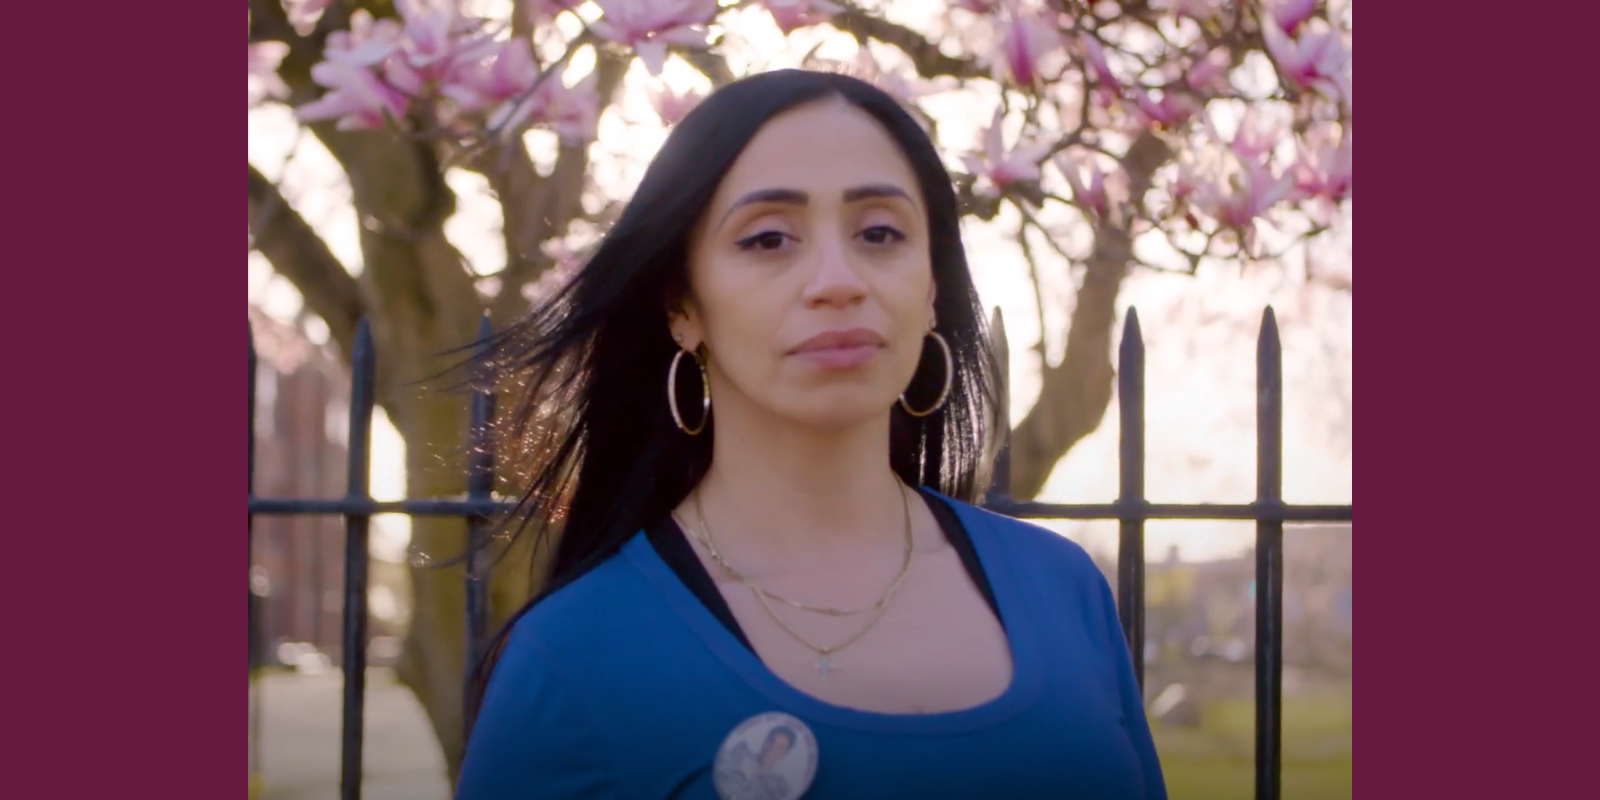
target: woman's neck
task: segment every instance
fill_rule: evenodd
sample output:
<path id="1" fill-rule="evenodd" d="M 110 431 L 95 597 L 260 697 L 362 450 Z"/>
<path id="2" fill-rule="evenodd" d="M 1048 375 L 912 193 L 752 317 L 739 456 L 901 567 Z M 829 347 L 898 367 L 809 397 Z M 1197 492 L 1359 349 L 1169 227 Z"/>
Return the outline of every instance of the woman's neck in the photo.
<path id="1" fill-rule="evenodd" d="M 718 420 L 712 465 L 696 491 L 718 546 L 755 548 L 773 557 L 800 561 L 859 553 L 863 546 L 901 548 L 906 512 L 903 483 L 890 467 L 888 414 L 880 419 L 847 429 L 828 432 L 770 424 L 742 424 L 732 414 Z M 692 497 L 686 502 L 690 524 L 698 525 Z"/>

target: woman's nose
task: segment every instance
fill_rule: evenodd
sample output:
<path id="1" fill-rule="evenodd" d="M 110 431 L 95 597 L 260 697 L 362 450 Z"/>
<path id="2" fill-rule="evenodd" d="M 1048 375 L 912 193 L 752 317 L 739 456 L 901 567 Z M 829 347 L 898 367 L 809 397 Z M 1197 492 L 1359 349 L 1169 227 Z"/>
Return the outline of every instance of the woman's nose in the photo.
<path id="1" fill-rule="evenodd" d="M 805 298 L 809 305 L 846 305 L 857 302 L 865 296 L 867 288 L 852 260 L 847 240 L 842 234 L 824 237 L 814 252 L 815 262 L 811 279 L 806 287 Z"/>

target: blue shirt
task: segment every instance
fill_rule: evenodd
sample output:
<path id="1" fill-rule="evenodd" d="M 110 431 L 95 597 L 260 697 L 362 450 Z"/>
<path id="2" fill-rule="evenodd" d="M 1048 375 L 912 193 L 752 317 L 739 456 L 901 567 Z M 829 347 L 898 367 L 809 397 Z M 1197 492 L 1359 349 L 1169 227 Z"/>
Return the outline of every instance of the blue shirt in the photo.
<path id="1" fill-rule="evenodd" d="M 779 678 L 696 598 L 639 533 L 611 558 L 543 600 L 513 626 L 493 673 L 462 766 L 455 800 L 716 800 L 710 771 L 720 745 L 738 723 L 767 711 L 784 711 L 808 724 L 818 744 L 818 768 L 806 800 L 1041 798 L 1084 800 L 1166 800 L 1165 788 L 1109 585 L 1085 551 L 1055 532 L 944 498 L 956 509 L 993 589 L 1012 651 L 1013 680 L 1000 696 L 973 708 L 929 714 L 887 714 L 836 706 L 804 694 Z"/>

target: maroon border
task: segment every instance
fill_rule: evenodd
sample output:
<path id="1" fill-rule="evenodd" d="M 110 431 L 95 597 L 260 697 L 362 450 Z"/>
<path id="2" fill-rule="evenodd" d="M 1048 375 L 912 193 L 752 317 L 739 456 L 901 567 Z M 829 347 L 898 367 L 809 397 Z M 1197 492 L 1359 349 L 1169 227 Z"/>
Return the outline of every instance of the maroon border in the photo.
<path id="1" fill-rule="evenodd" d="M 175 796 L 236 797 L 243 757 L 216 733 L 246 717 L 223 652 L 238 645 L 237 576 L 222 520 L 226 455 L 221 395 L 225 316 L 222 290 L 237 233 L 226 236 L 224 122 L 224 49 L 223 4 L 199 3 L 172 14 L 110 3 L 94 9 L 96 24 L 71 26 L 74 51 L 92 54 L 79 90 L 37 106 L 19 81 L 12 156 L 8 291 L 0 294 L 11 331 L 9 461 L 27 460 L 6 522 L 12 619 L 8 723 L 35 745 L 7 780 L 18 796 L 117 796 L 137 785 Z M 1533 394 L 1580 413 L 1594 394 L 1559 390 L 1536 376 L 1570 374 L 1584 359 L 1549 348 L 1549 341 L 1592 341 L 1593 248 L 1538 241 L 1593 207 L 1592 184 L 1549 170 L 1549 191 L 1508 186 L 1524 156 L 1490 119 L 1521 110 L 1538 141 L 1583 151 L 1584 126 L 1561 124 L 1572 99 L 1505 104 L 1515 85 L 1496 88 L 1479 78 L 1513 75 L 1513 54 L 1469 46 L 1464 80 L 1441 80 L 1445 54 L 1437 8 L 1393 4 L 1378 28 L 1363 27 L 1370 76 L 1364 103 L 1385 120 L 1363 139 L 1381 186 L 1364 192 L 1381 262 L 1370 263 L 1365 330 L 1382 345 L 1363 360 L 1380 390 L 1376 432 L 1398 451 L 1369 464 L 1368 513 L 1378 513 L 1364 576 L 1364 642 L 1378 654 L 1364 669 L 1363 797 L 1564 796 L 1566 774 L 1587 764 L 1562 720 L 1582 706 L 1582 636 L 1548 611 L 1589 605 L 1578 590 L 1592 584 L 1585 536 L 1555 558 L 1540 539 L 1593 529 L 1593 521 L 1560 511 L 1559 498 L 1582 496 L 1585 457 L 1504 418 Z M 14 8 L 15 50 L 37 47 L 43 72 L 59 67 L 60 7 Z M 1546 291 L 1524 303 L 1504 297 L 1520 276 Z M 1510 502 L 1547 500 L 1543 521 Z M 1464 125 L 1459 135 L 1416 136 L 1442 123 Z M 1588 580 L 1566 581 L 1555 574 L 1563 561 Z M 1484 247 L 1496 228 L 1508 232 L 1505 246 Z"/>
<path id="2" fill-rule="evenodd" d="M 1593 490 L 1596 393 L 1585 384 L 1594 371 L 1594 299 L 1600 292 L 1592 238 L 1595 205 L 1592 188 L 1571 171 L 1591 150 L 1587 136 L 1568 140 L 1563 124 L 1535 134 L 1542 109 L 1561 104 L 1569 83 L 1518 80 L 1517 76 L 1563 74 L 1556 52 L 1575 65 L 1592 49 L 1580 25 L 1567 35 L 1537 36 L 1490 4 L 1462 6 L 1445 17 L 1418 5 L 1385 4 L 1381 22 L 1363 27 L 1365 89 L 1364 108 L 1381 112 L 1365 129 L 1364 160 L 1367 250 L 1364 340 L 1379 345 L 1364 356 L 1364 372 L 1380 404 L 1365 408 L 1366 431 L 1379 435 L 1379 459 L 1368 463 L 1363 550 L 1364 643 L 1361 798 L 1561 797 L 1584 793 L 1593 759 L 1587 682 L 1594 579 L 1596 523 L 1583 503 Z M 1416 80 L 1419 65 L 1450 61 L 1450 41 L 1498 41 L 1509 45 L 1492 58 L 1506 77 L 1474 80 Z"/>
<path id="3" fill-rule="evenodd" d="M 74 8 L 53 4 L 9 7 L 10 48 L 19 70 L 7 108 L 6 273 L 0 296 L 8 340 L 3 394 L 11 403 L 3 451 L 14 473 L 0 530 L 6 538 L 6 711 L 0 718 L 16 737 L 3 795 L 15 797 L 115 797 L 143 791 L 170 797 L 237 797 L 244 758 L 220 731 L 245 719 L 237 688 L 237 541 L 225 532 L 227 465 L 240 454 L 220 444 L 233 412 L 223 413 L 223 365 L 237 357 L 237 320 L 226 322 L 225 284 L 237 279 L 237 232 L 229 234 L 225 149 L 237 146 L 237 117 L 223 109 L 224 85 L 239 77 L 226 67 L 226 4 L 197 2 L 182 9 L 114 3 Z"/>

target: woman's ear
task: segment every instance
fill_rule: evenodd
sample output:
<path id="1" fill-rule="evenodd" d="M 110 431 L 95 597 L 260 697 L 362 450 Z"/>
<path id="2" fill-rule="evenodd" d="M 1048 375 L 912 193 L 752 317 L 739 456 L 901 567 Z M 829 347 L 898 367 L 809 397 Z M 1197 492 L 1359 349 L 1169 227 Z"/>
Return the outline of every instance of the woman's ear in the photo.
<path id="1" fill-rule="evenodd" d="M 669 333 L 674 341 L 681 349 L 693 351 L 699 347 L 704 339 L 695 313 L 688 301 L 684 300 L 667 309 L 667 313 Z"/>
<path id="2" fill-rule="evenodd" d="M 679 348 L 688 351 L 693 351 L 697 349 L 699 345 L 699 339 L 685 332 L 678 326 L 673 326 L 671 329 L 672 338 Z"/>

